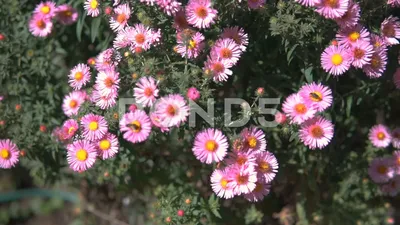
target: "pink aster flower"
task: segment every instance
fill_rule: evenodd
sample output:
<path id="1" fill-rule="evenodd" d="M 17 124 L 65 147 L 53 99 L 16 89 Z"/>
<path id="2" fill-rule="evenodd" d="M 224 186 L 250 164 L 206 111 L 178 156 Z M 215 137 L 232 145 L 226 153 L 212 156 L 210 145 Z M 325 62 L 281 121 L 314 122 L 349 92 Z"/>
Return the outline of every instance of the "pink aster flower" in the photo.
<path id="1" fill-rule="evenodd" d="M 351 64 L 351 55 L 349 54 L 347 49 L 341 46 L 337 46 L 331 45 L 325 49 L 321 56 L 321 60 L 322 68 L 327 72 L 335 76 L 338 76 L 343 74 L 350 68 Z"/>
<path id="2" fill-rule="evenodd" d="M 102 96 L 107 96 L 113 93 L 117 93 L 119 88 L 119 81 L 120 83 L 119 73 L 112 69 L 107 69 L 109 70 L 101 71 L 99 72 L 96 78 L 96 89 L 100 92 Z"/>
<path id="3" fill-rule="evenodd" d="M 145 141 L 149 136 L 151 132 L 151 127 L 152 125 L 149 117 L 144 110 L 135 110 L 134 112 L 130 112 L 125 114 L 124 115 L 119 123 L 121 132 L 123 132 L 123 138 L 133 143 L 139 143 Z"/>
<path id="4" fill-rule="evenodd" d="M 228 199 L 233 198 L 234 196 L 231 180 L 229 176 L 229 171 L 226 169 L 216 169 L 212 174 L 210 179 L 211 181 L 211 185 L 214 192 L 218 197 Z"/>
<path id="5" fill-rule="evenodd" d="M 333 137 L 334 131 L 334 127 L 331 121 L 325 119 L 322 117 L 318 116 L 304 122 L 301 126 L 299 136 L 302 142 L 311 149 L 313 150 L 317 148 L 321 149 L 328 145 Z"/>
<path id="6" fill-rule="evenodd" d="M 213 9 L 212 5 L 210 0 L 189 0 L 188 4 L 186 7 L 186 16 L 189 24 L 190 24 L 197 28 L 208 28 L 213 24 L 215 23 L 215 20 L 217 16 L 217 10 Z"/>
<path id="7" fill-rule="evenodd" d="M 164 13 L 165 13 L 169 16 L 172 16 L 176 14 L 181 8 L 181 3 L 175 0 L 156 0 L 157 5 L 162 9 Z"/>
<path id="8" fill-rule="evenodd" d="M 111 133 L 106 133 L 103 138 L 102 138 L 96 142 L 97 144 L 98 155 L 104 160 L 110 158 L 114 157 L 116 153 L 117 153 L 119 148 L 119 144 L 117 136 Z"/>
<path id="9" fill-rule="evenodd" d="M 2 139 L 4 140 L 0 140 L 0 168 L 7 169 L 9 169 L 13 167 L 18 163 L 19 159 L 19 155 L 20 155 L 19 151 L 17 147 L 11 140 L 7 139 Z"/>
<path id="10" fill-rule="evenodd" d="M 307 105 L 312 105 L 317 111 L 321 112 L 331 106 L 333 97 L 332 96 L 332 92 L 330 88 L 319 83 L 317 84 L 313 82 L 313 83 L 302 86 L 298 93 L 304 100 Z"/>
<path id="11" fill-rule="evenodd" d="M 358 24 L 360 17 L 360 7 L 358 3 L 353 3 L 355 2 L 350 1 L 349 7 L 347 11 L 342 17 L 338 18 L 335 19 L 335 20 L 340 27 L 343 28 L 347 28 L 354 27 Z"/>
<path id="12" fill-rule="evenodd" d="M 266 0 L 248 0 L 248 7 L 252 9 L 257 9 L 261 7 L 265 4 Z"/>
<path id="13" fill-rule="evenodd" d="M 84 8 L 87 12 L 87 15 L 89 15 L 93 17 L 97 17 L 100 13 L 100 2 L 99 4 L 98 0 L 86 0 L 84 4 Z"/>
<path id="14" fill-rule="evenodd" d="M 157 0 L 140 0 L 140 2 L 145 3 L 145 4 L 153 6 L 154 4 Z"/>
<path id="15" fill-rule="evenodd" d="M 255 183 L 256 185 L 255 189 L 251 192 L 247 194 L 244 195 L 244 198 L 249 201 L 252 202 L 258 202 L 263 200 L 265 196 L 267 196 L 270 192 L 271 185 L 259 180 L 258 178 L 258 181 Z"/>
<path id="16" fill-rule="evenodd" d="M 132 42 L 130 38 L 130 34 L 132 34 L 134 28 L 130 27 L 131 26 L 126 26 L 125 28 L 119 31 L 118 32 L 114 40 L 113 44 L 114 48 L 119 49 L 127 47 L 132 44 Z"/>
<path id="17" fill-rule="evenodd" d="M 59 5 L 56 10 L 56 17 L 57 19 L 61 24 L 68 25 L 72 24 L 77 21 L 78 17 L 78 13 L 76 9 L 71 6 L 67 4 L 61 4 L 63 5 Z"/>
<path id="18" fill-rule="evenodd" d="M 242 151 L 234 151 L 236 152 L 232 152 L 228 153 L 228 157 L 226 158 L 225 162 L 227 165 L 246 166 L 251 166 L 255 167 L 256 165 L 256 153 L 251 151 L 246 152 Z"/>
<path id="19" fill-rule="evenodd" d="M 159 128 L 161 132 L 168 132 L 169 130 L 169 128 L 165 126 L 164 126 L 161 124 L 162 120 L 161 122 L 161 117 L 159 116 L 155 113 L 151 113 L 150 116 L 151 121 L 153 126 L 157 127 Z"/>
<path id="20" fill-rule="evenodd" d="M 231 76 L 232 75 L 232 71 L 230 69 L 233 65 L 226 61 L 223 61 L 216 56 L 212 54 L 210 58 L 210 55 L 205 63 L 205 67 L 204 69 L 206 74 L 208 74 L 212 75 L 214 81 L 216 82 L 220 82 L 227 81 L 230 75 Z"/>
<path id="21" fill-rule="evenodd" d="M 164 127 L 180 126 L 181 123 L 184 123 L 189 115 L 189 108 L 186 101 L 182 95 L 176 94 L 170 94 L 170 95 L 160 98 L 158 102 L 155 105 L 155 112 L 160 120 L 160 124 Z"/>
<path id="22" fill-rule="evenodd" d="M 89 67 L 85 64 L 81 64 L 83 63 L 76 65 L 70 72 L 69 76 L 69 81 L 68 81 L 70 85 L 73 89 L 78 90 L 80 89 L 87 84 L 90 80 L 91 75 L 90 71 L 90 67 Z"/>
<path id="23" fill-rule="evenodd" d="M 189 26 L 188 22 L 186 18 L 185 11 L 182 9 L 181 8 L 174 16 L 174 20 L 173 27 L 178 31 L 183 30 L 189 28 Z"/>
<path id="24" fill-rule="evenodd" d="M 85 101 L 87 97 L 86 94 L 86 92 L 80 91 L 74 91 L 72 92 L 66 96 L 64 98 L 62 107 L 65 115 L 68 116 L 77 115 L 78 112 L 80 107 Z"/>
<path id="25" fill-rule="evenodd" d="M 325 18 L 334 19 L 342 17 L 348 10 L 349 0 L 321 0 L 315 5 L 316 7 L 316 12 L 317 12 Z"/>
<path id="26" fill-rule="evenodd" d="M 39 37 L 44 37 L 48 36 L 51 32 L 52 30 L 53 24 L 50 19 L 47 18 L 39 14 L 34 14 L 30 20 L 29 23 L 29 30 L 32 34 L 33 35 Z"/>
<path id="27" fill-rule="evenodd" d="M 392 7 L 399 7 L 400 5 L 400 0 L 388 0 L 387 3 L 389 5 Z"/>
<path id="28" fill-rule="evenodd" d="M 381 32 L 382 36 L 385 40 L 388 46 L 395 45 L 399 44 L 399 42 L 400 41 L 396 40 L 400 38 L 400 23 L 399 18 L 391 16 L 390 16 L 384 20 L 381 25 Z"/>
<path id="29" fill-rule="evenodd" d="M 62 135 L 64 140 L 68 140 L 75 136 L 75 135 L 79 128 L 79 125 L 77 121 L 73 119 L 68 119 L 70 120 L 65 121 L 62 127 Z"/>
<path id="30" fill-rule="evenodd" d="M 370 42 L 370 34 L 368 30 L 360 25 L 357 26 L 349 28 L 346 28 L 340 29 L 336 36 L 336 38 L 338 41 L 339 45 L 341 45 L 345 47 L 351 47 L 356 43 L 361 41 L 364 42 Z"/>
<path id="31" fill-rule="evenodd" d="M 265 151 L 267 146 L 267 142 L 266 141 L 264 132 L 260 129 L 253 126 L 249 128 L 245 128 L 241 131 L 240 136 L 243 137 L 244 143 L 244 147 L 249 151 Z"/>
<path id="32" fill-rule="evenodd" d="M 83 116 L 80 122 L 81 122 L 81 126 L 83 127 L 83 131 L 82 133 L 85 139 L 91 141 L 96 141 L 104 137 L 104 136 L 108 131 L 108 123 L 103 116 L 92 114 L 88 114 L 84 116 Z"/>
<path id="33" fill-rule="evenodd" d="M 359 41 L 353 45 L 351 49 L 352 61 L 352 65 L 356 68 L 363 68 L 363 66 L 370 64 L 372 55 L 374 51 L 373 48 L 373 46 L 369 43 L 371 42 Z"/>
<path id="34" fill-rule="evenodd" d="M 241 50 L 244 52 L 245 51 L 248 44 L 248 35 L 244 32 L 243 28 L 240 28 L 236 26 L 235 27 L 225 28 L 221 36 L 223 38 L 229 38 L 235 41 L 235 43 L 239 45 Z"/>
<path id="35" fill-rule="evenodd" d="M 390 180 L 387 184 L 384 184 L 381 186 L 381 190 L 384 195 L 388 195 L 393 197 L 397 195 L 399 193 L 400 189 L 400 176 L 396 176 Z"/>
<path id="36" fill-rule="evenodd" d="M 369 166 L 368 171 L 368 173 L 372 180 L 376 183 L 384 183 L 389 181 L 394 175 L 394 170 L 393 165 L 394 163 L 392 158 L 390 157 L 386 157 L 388 158 L 377 158 L 373 159 Z"/>
<path id="37" fill-rule="evenodd" d="M 109 92 L 111 93 L 107 95 L 103 95 L 101 91 L 98 91 L 96 85 L 92 93 L 91 99 L 94 104 L 95 102 L 95 105 L 104 110 L 115 106 L 117 102 L 118 92 Z"/>
<path id="38" fill-rule="evenodd" d="M 235 195 L 247 194 L 251 192 L 255 189 L 257 180 L 257 173 L 254 168 L 255 167 L 249 166 L 231 166 L 233 167 L 229 167 L 229 175 L 232 185 L 233 191 Z"/>
<path id="39" fill-rule="evenodd" d="M 141 104 L 146 107 L 147 106 L 151 107 L 155 102 L 159 91 L 157 85 L 157 81 L 155 80 L 151 77 L 143 77 L 136 83 L 136 87 L 134 89 L 134 93 L 135 101 L 140 104 Z"/>
<path id="40" fill-rule="evenodd" d="M 381 124 L 379 124 L 372 127 L 369 132 L 369 139 L 375 147 L 380 148 L 385 148 L 389 146 L 391 142 L 392 138 L 390 132 L 390 130 L 385 126 Z"/>
<path id="41" fill-rule="evenodd" d="M 275 122 L 279 123 L 277 124 L 282 124 L 286 122 L 287 118 L 285 114 L 279 111 L 277 111 L 277 113 L 275 115 Z"/>
<path id="42" fill-rule="evenodd" d="M 131 14 L 131 12 L 130 8 L 128 4 L 123 4 L 114 8 L 114 14 L 110 19 L 110 25 L 111 29 L 115 31 L 119 31 L 123 29 L 126 26 Z"/>
<path id="43" fill-rule="evenodd" d="M 203 163 L 210 164 L 214 162 L 219 162 L 223 160 L 226 155 L 229 146 L 228 141 L 226 137 L 220 130 L 214 129 L 207 129 L 198 133 L 195 138 L 194 145 L 192 150 L 197 159 Z"/>
<path id="44" fill-rule="evenodd" d="M 95 66 L 97 70 L 104 70 L 115 69 L 115 68 L 119 63 L 121 59 L 121 56 L 119 52 L 114 49 L 110 48 L 101 52 L 96 58 L 95 62 Z"/>
<path id="45" fill-rule="evenodd" d="M 200 92 L 194 87 L 190 87 L 187 92 L 187 96 L 190 100 L 195 101 L 199 99 L 200 97 Z"/>
<path id="46" fill-rule="evenodd" d="M 270 183 L 275 178 L 276 174 L 278 171 L 279 165 L 277 160 L 275 156 L 271 152 L 265 151 L 264 152 L 260 152 L 256 153 L 255 157 L 256 159 L 256 164 L 255 168 L 259 175 L 263 177 L 266 183 Z"/>
<path id="47" fill-rule="evenodd" d="M 372 44 L 375 51 L 379 51 L 384 50 L 388 47 L 387 46 L 386 42 L 384 38 L 380 36 L 375 34 L 371 34 L 371 44 Z"/>
<path id="48" fill-rule="evenodd" d="M 371 57 L 371 63 L 364 66 L 363 69 L 363 70 L 366 74 L 368 76 L 371 78 L 377 78 L 381 77 L 386 69 L 387 59 L 387 53 L 386 49 L 382 49 L 384 50 L 375 50 Z"/>
<path id="49" fill-rule="evenodd" d="M 71 169 L 78 172 L 84 171 L 92 167 L 94 164 L 96 160 L 97 156 L 97 152 L 95 146 L 90 141 L 84 140 L 78 140 L 67 146 L 67 160 Z"/>
<path id="50" fill-rule="evenodd" d="M 400 68 L 397 68 L 397 69 L 393 76 L 393 81 L 397 89 L 400 89 Z"/>
<path id="51" fill-rule="evenodd" d="M 151 44 L 151 40 L 152 32 L 150 28 L 142 24 L 136 24 L 135 26 L 134 24 L 133 30 L 129 33 L 130 37 L 130 40 L 132 44 L 131 49 L 140 48 L 147 50 L 149 49 Z"/>
<path id="52" fill-rule="evenodd" d="M 204 47 L 204 43 L 203 42 L 205 38 L 204 37 L 200 32 L 196 32 L 196 33 L 192 35 L 188 35 L 191 37 L 187 37 L 179 38 L 177 39 L 178 44 L 176 48 L 177 52 L 177 53 L 181 54 L 182 57 L 186 58 L 194 58 L 198 57 L 200 52 L 202 51 Z M 185 35 L 179 35 L 178 33 L 178 37 L 187 36 Z"/>
<path id="53" fill-rule="evenodd" d="M 392 135 L 392 144 L 394 148 L 399 149 L 400 149 L 400 128 L 395 128 L 392 132 L 391 137 Z"/>
<path id="54" fill-rule="evenodd" d="M 219 59 L 227 62 L 227 64 L 235 65 L 238 61 L 240 57 L 241 53 L 240 46 L 237 44 L 231 39 L 219 39 L 212 48 L 211 50 L 211 54 L 215 54 Z"/>
<path id="55" fill-rule="evenodd" d="M 393 161 L 396 174 L 400 174 L 400 150 L 396 150 L 398 151 L 394 151 L 393 154 L 392 159 Z"/>
<path id="56" fill-rule="evenodd" d="M 307 104 L 303 98 L 302 98 L 299 94 L 295 93 L 291 95 L 287 97 L 287 98 L 283 104 L 282 110 L 283 110 L 287 117 L 289 117 L 291 121 L 289 122 L 293 123 L 300 124 L 304 122 L 304 121 L 313 117 L 315 116 L 316 110 L 313 106 Z"/>
<path id="57" fill-rule="evenodd" d="M 55 16 L 56 12 L 56 5 L 54 2 L 50 1 L 45 1 L 47 2 L 42 2 L 36 6 L 36 7 L 34 10 L 34 14 L 40 15 L 46 18 L 50 19 Z"/>
<path id="58" fill-rule="evenodd" d="M 319 1 L 320 0 L 295 0 L 295 2 L 299 2 L 298 3 L 307 7 L 312 7 L 316 5 Z"/>

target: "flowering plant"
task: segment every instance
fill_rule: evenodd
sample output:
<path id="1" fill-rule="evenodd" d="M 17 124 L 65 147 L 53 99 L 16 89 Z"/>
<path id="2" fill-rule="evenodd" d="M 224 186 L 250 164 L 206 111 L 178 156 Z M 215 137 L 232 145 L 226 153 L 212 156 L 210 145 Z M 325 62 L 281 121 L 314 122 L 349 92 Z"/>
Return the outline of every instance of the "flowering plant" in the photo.
<path id="1" fill-rule="evenodd" d="M 1 115 L 0 168 L 9 169 L 19 164 L 34 169 L 33 175 L 45 181 L 68 180 L 73 183 L 84 179 L 92 190 L 106 184 L 123 189 L 120 193 L 146 206 L 124 203 L 131 210 L 146 215 L 147 224 L 260 224 L 269 223 L 292 224 L 337 224 L 341 221 L 363 224 L 378 224 L 391 215 L 383 195 L 396 195 L 400 190 L 399 135 L 396 115 L 399 109 L 400 70 L 396 71 L 400 20 L 391 14 L 391 9 L 400 5 L 397 1 L 377 1 L 370 3 L 347 0 L 244 1 L 178 0 L 87 0 L 60 4 L 50 1 L 26 6 L 18 11 L 23 18 L 19 22 L 7 21 L 25 31 L 13 31 L 9 25 L 0 44 L 10 53 L 20 38 L 25 49 L 31 44 L 42 57 L 27 62 L 34 52 L 23 58 L 32 81 L 40 82 L 33 76 L 39 74 L 46 80 L 35 85 L 25 79 L 15 85 L 12 74 L 21 74 L 22 69 L 5 63 L 16 58 L 11 54 L 5 54 L 1 82 L 6 84 L 4 106 L 7 110 Z M 55 55 L 50 51 L 55 46 L 62 54 L 63 71 L 55 69 L 56 62 L 45 63 Z M 39 133 L 24 129 L 26 123 L 39 127 Z M 70 45 L 89 46 L 82 54 Z M 88 194 L 85 201 L 96 202 L 95 196 Z M 13 98 L 18 99 L 18 106 L 12 111 Z M 24 110 L 33 104 L 36 111 Z M 47 126 L 55 129 L 47 133 Z"/>

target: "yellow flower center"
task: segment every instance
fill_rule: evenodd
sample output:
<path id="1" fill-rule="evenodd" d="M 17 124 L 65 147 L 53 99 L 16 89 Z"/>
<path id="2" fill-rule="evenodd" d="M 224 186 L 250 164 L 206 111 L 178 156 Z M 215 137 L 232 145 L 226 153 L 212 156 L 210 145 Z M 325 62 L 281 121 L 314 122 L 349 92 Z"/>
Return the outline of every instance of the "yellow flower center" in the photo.
<path id="1" fill-rule="evenodd" d="M 322 97 L 322 93 L 317 91 L 313 91 L 315 92 L 311 92 L 309 96 L 310 96 L 310 99 L 314 102 L 319 102 L 323 100 Z"/>
<path id="2" fill-rule="evenodd" d="M 41 7 L 40 11 L 44 14 L 48 14 L 50 11 L 50 7 L 46 5 L 46 6 Z"/>
<path id="3" fill-rule="evenodd" d="M 379 57 L 377 56 L 373 56 L 371 60 L 371 67 L 375 68 L 375 69 L 380 67 L 381 65 L 381 61 Z"/>
<path id="4" fill-rule="evenodd" d="M 356 59 L 360 59 L 364 57 L 365 53 L 365 51 L 361 49 L 358 48 L 354 50 L 354 56 Z"/>
<path id="5" fill-rule="evenodd" d="M 68 130 L 68 134 L 71 134 L 76 131 L 75 127 L 70 127 Z"/>
<path id="6" fill-rule="evenodd" d="M 97 9 L 98 5 L 98 1 L 96 0 L 92 0 L 90 3 L 91 10 L 92 9 L 94 9 L 92 10 Z"/>
<path id="7" fill-rule="evenodd" d="M 224 70 L 225 69 L 223 64 L 219 62 L 217 62 L 213 64 L 213 71 L 218 74 L 218 73 L 222 73 Z"/>
<path id="8" fill-rule="evenodd" d="M 79 72 L 75 73 L 75 77 L 74 75 L 75 80 L 80 81 L 81 81 L 83 77 L 83 73 L 82 72 Z"/>
<path id="9" fill-rule="evenodd" d="M 195 8 L 195 13 L 199 18 L 204 19 L 208 16 L 208 12 L 206 8 L 203 6 L 199 6 L 196 10 Z"/>
<path id="10" fill-rule="evenodd" d="M 69 105 L 71 108 L 75 108 L 77 105 L 77 101 L 73 100 L 70 100 Z"/>
<path id="11" fill-rule="evenodd" d="M 228 181 L 226 179 L 222 178 L 220 181 L 220 184 L 222 188 L 226 189 L 228 184 Z"/>
<path id="12" fill-rule="evenodd" d="M 301 114 L 305 114 L 307 111 L 307 106 L 306 108 L 305 104 L 301 103 L 297 103 L 299 104 L 296 104 L 294 108 L 297 113 Z"/>
<path id="13" fill-rule="evenodd" d="M 247 137 L 247 142 L 249 147 L 251 148 L 255 148 L 257 145 L 257 139 L 254 137 L 249 137 L 248 139 Z"/>
<path id="14" fill-rule="evenodd" d="M 84 161 L 88 158 L 88 154 L 86 150 L 82 149 L 81 149 L 77 151 L 76 154 L 76 158 L 80 161 Z"/>
<path id="15" fill-rule="evenodd" d="M 122 23 L 126 20 L 127 16 L 124 14 L 118 14 L 117 18 L 116 19 L 117 22 Z"/>
<path id="16" fill-rule="evenodd" d="M 240 175 L 240 174 L 236 176 L 236 180 L 239 185 L 246 184 L 248 181 L 248 176 L 244 175 Z"/>
<path id="17" fill-rule="evenodd" d="M 331 7 L 332 8 L 336 8 L 337 6 L 338 0 L 326 0 L 325 2 L 325 6 Z"/>
<path id="18" fill-rule="evenodd" d="M 386 174 L 388 170 L 388 168 L 386 166 L 382 165 L 377 168 L 378 173 L 382 174 Z"/>
<path id="19" fill-rule="evenodd" d="M 145 35 L 143 34 L 137 34 L 135 37 L 135 41 L 139 44 L 143 44 L 145 41 Z"/>
<path id="20" fill-rule="evenodd" d="M 168 105 L 166 111 L 167 114 L 171 116 L 175 116 L 176 114 L 176 110 L 174 106 L 172 105 Z"/>
<path id="21" fill-rule="evenodd" d="M 383 140 L 387 137 L 386 136 L 384 132 L 378 132 L 377 134 L 377 138 L 382 141 Z"/>
<path id="22" fill-rule="evenodd" d="M 205 149 L 210 152 L 215 152 L 217 150 L 218 146 L 218 144 L 213 140 L 208 140 L 207 142 L 206 140 Z"/>
<path id="23" fill-rule="evenodd" d="M 232 51 L 230 49 L 226 48 L 222 48 L 220 51 L 220 56 L 221 54 L 222 58 L 231 58 L 232 56 Z"/>
<path id="24" fill-rule="evenodd" d="M 43 29 L 47 26 L 46 25 L 44 21 L 40 19 L 40 20 L 37 21 L 36 24 L 38 28 Z"/>
<path id="25" fill-rule="evenodd" d="M 139 121 L 135 120 L 136 121 L 131 122 L 131 130 L 136 133 L 140 132 L 141 130 L 141 123 Z"/>
<path id="26" fill-rule="evenodd" d="M 111 144 L 109 140 L 101 140 L 99 144 L 99 148 L 104 151 L 108 150 L 111 146 Z"/>
<path id="27" fill-rule="evenodd" d="M 89 125 L 89 129 L 92 131 L 94 131 L 98 129 L 98 122 L 94 121 L 92 122 L 90 122 Z"/>
<path id="28" fill-rule="evenodd" d="M 149 87 L 144 90 L 144 95 L 148 97 L 152 96 L 153 95 L 153 91 L 151 87 L 150 89 Z"/>
<path id="29" fill-rule="evenodd" d="M 313 125 L 312 127 L 311 125 L 310 132 L 311 136 L 314 138 L 319 138 L 323 137 L 324 133 L 323 128 L 322 130 L 321 126 L 317 125 Z"/>
<path id="30" fill-rule="evenodd" d="M 341 65 L 343 61 L 343 59 L 342 55 L 338 54 L 334 54 L 331 59 L 331 62 L 336 66 Z"/>
<path id="31" fill-rule="evenodd" d="M 264 173 L 269 172 L 271 168 L 269 163 L 265 161 L 261 161 L 258 165 L 258 169 L 262 172 Z"/>
<path id="32" fill-rule="evenodd" d="M 105 79 L 104 82 L 104 83 L 107 88 L 111 88 L 113 86 L 114 82 L 112 79 L 112 78 L 109 77 Z"/>
<path id="33" fill-rule="evenodd" d="M 188 48 L 190 49 L 194 49 L 197 45 L 196 41 L 192 40 L 190 40 L 188 44 Z"/>
<path id="34" fill-rule="evenodd" d="M 349 37 L 349 40 L 353 42 L 357 41 L 360 37 L 360 33 L 356 31 L 352 32 L 351 32 L 348 37 Z"/>
<path id="35" fill-rule="evenodd" d="M 8 159 L 12 156 L 11 155 L 8 149 L 2 149 L 0 152 L 0 157 L 7 160 Z"/>
<path id="36" fill-rule="evenodd" d="M 237 157 L 236 161 L 238 165 L 243 165 L 247 162 L 247 158 L 243 156 L 238 156 L 238 159 Z"/>

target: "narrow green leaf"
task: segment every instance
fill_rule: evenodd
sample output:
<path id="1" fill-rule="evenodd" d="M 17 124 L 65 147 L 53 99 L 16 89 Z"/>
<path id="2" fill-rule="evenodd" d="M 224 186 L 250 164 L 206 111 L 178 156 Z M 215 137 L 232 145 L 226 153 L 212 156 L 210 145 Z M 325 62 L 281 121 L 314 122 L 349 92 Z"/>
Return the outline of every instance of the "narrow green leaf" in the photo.
<path id="1" fill-rule="evenodd" d="M 293 58 L 293 56 L 292 56 L 294 51 L 298 45 L 299 44 L 295 44 L 289 51 L 287 54 L 287 60 L 289 65 L 292 60 Z"/>
<path id="2" fill-rule="evenodd" d="M 83 14 L 80 18 L 77 23 L 76 32 L 77 38 L 80 43 L 81 40 L 81 35 L 84 24 L 84 21 L 86 17 L 86 13 L 84 11 Z"/>
<path id="3" fill-rule="evenodd" d="M 99 28 L 101 23 L 101 19 L 102 18 L 98 17 L 94 19 L 93 20 L 91 24 L 91 42 L 94 43 L 94 42 L 97 37 L 99 32 Z"/>
<path id="4" fill-rule="evenodd" d="M 346 116 L 349 117 L 350 115 L 352 105 L 353 101 L 353 96 L 349 96 L 347 99 L 346 110 Z"/>
<path id="5" fill-rule="evenodd" d="M 307 225 L 309 224 L 307 219 L 305 210 L 303 206 L 299 201 L 296 205 L 296 211 L 298 215 L 299 219 L 299 223 L 297 223 L 303 225 Z"/>
<path id="6" fill-rule="evenodd" d="M 211 209 L 212 212 L 216 217 L 221 219 L 222 218 L 219 212 L 218 213 L 218 209 L 213 209 L 215 208 Z"/>

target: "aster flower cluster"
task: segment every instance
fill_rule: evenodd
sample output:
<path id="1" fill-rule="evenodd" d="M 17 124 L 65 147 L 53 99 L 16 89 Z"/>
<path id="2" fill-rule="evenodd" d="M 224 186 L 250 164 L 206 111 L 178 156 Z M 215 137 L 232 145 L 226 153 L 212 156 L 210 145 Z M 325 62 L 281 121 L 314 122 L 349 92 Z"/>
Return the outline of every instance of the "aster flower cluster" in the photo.
<path id="1" fill-rule="evenodd" d="M 221 198 L 231 199 L 235 196 L 242 196 L 249 201 L 254 202 L 260 201 L 270 192 L 271 184 L 275 177 L 278 169 L 278 162 L 273 153 L 266 151 L 267 147 L 267 143 L 264 132 L 260 129 L 255 127 L 250 127 L 242 130 L 239 137 L 233 143 L 232 152 L 228 153 L 229 144 L 226 136 L 219 129 L 206 129 L 200 132 L 196 136 L 192 150 L 196 158 L 203 163 L 209 164 L 214 163 L 218 163 L 218 167 L 213 172 L 210 179 L 213 191 Z"/>
<path id="2" fill-rule="evenodd" d="M 285 113 L 291 124 L 296 124 L 300 125 L 299 137 L 302 142 L 311 149 L 315 149 L 317 148 L 321 149 L 327 146 L 333 137 L 334 131 L 334 126 L 331 121 L 328 120 L 317 114 L 324 111 L 331 106 L 333 98 L 330 88 L 321 84 L 313 83 L 302 86 L 298 93 L 295 93 L 287 97 L 282 107 L 283 112 Z"/>
<path id="3" fill-rule="evenodd" d="M 381 34 L 374 34 L 369 31 L 359 22 L 361 10 L 359 4 L 350 0 L 295 0 L 301 4 L 308 7 L 315 7 L 316 12 L 326 18 L 335 20 L 339 26 L 339 30 L 336 36 L 337 42 L 335 39 L 334 44 L 327 47 L 321 55 L 321 60 L 322 68 L 328 73 L 335 76 L 342 75 L 352 67 L 362 69 L 365 74 L 371 78 L 376 78 L 381 77 L 386 69 L 387 59 L 387 53 L 388 47 L 399 44 L 400 32 L 400 22 L 398 18 L 391 16 L 387 18 L 381 23 Z M 395 4 L 389 0 L 388 4 Z"/>
<path id="4" fill-rule="evenodd" d="M 394 151 L 392 156 L 380 157 L 373 159 L 370 164 L 368 169 L 368 173 L 373 182 L 380 185 L 380 190 L 384 195 L 395 196 L 400 192 L 400 151 Z"/>
<path id="5" fill-rule="evenodd" d="M 400 150 L 400 128 L 396 128 L 391 131 L 388 127 L 382 124 L 379 124 L 372 127 L 369 132 L 369 139 L 374 147 L 379 148 L 384 148 L 389 147 L 391 143 L 393 147 Z"/>
<path id="6" fill-rule="evenodd" d="M 20 152 L 17 146 L 11 140 L 7 139 L 0 139 L 0 168 L 5 169 L 9 169 L 13 167 L 17 164 L 19 160 Z"/>
<path id="7" fill-rule="evenodd" d="M 41 37 L 46 37 L 52 32 L 53 24 L 52 20 L 55 19 L 59 22 L 64 25 L 69 25 L 77 21 L 78 15 L 77 11 L 71 6 L 67 4 L 63 4 L 58 6 L 57 7 L 55 2 L 51 1 L 42 2 L 37 5 L 29 22 L 29 30 L 34 36 Z"/>

